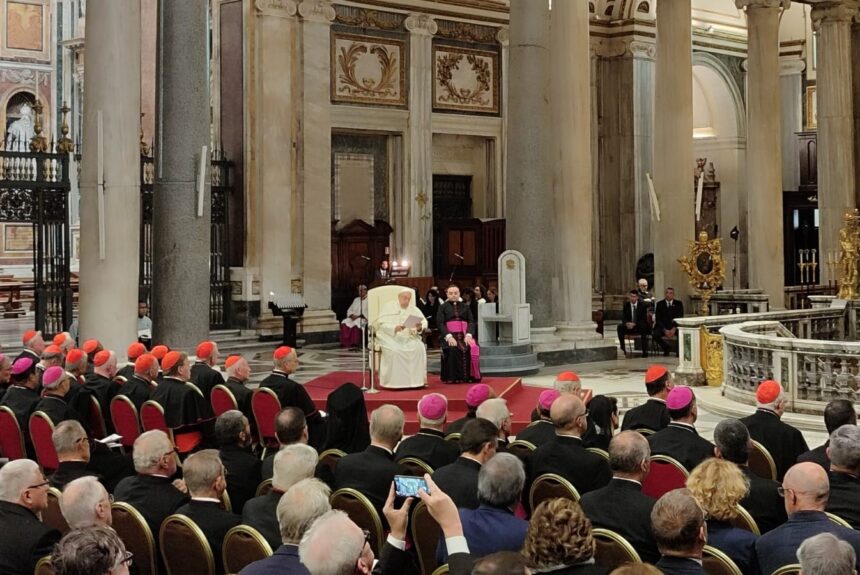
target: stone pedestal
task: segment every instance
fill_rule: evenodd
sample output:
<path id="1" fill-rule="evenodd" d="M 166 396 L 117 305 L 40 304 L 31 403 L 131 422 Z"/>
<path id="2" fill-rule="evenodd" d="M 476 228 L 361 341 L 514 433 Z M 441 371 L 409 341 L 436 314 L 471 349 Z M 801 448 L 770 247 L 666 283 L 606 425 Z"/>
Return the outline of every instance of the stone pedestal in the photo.
<path id="1" fill-rule="evenodd" d="M 139 139 L 140 119 L 140 0 L 89 0 L 87 20 L 87 65 L 85 71 L 87 96 L 84 103 L 83 128 L 84 146 L 81 185 L 80 335 L 81 339 L 98 337 L 106 348 L 115 350 L 122 360 L 129 343 L 137 339 L 138 268 L 140 205 L 139 185 L 140 157 Z M 98 186 L 104 183 L 103 196 Z M 98 208 L 103 197 L 103 209 Z"/>

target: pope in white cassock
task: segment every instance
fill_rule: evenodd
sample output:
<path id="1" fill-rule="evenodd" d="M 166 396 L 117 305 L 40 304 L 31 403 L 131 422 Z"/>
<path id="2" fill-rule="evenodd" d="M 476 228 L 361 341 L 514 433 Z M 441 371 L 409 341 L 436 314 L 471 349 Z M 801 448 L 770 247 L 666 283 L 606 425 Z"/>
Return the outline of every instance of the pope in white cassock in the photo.
<path id="1" fill-rule="evenodd" d="M 419 388 L 426 385 L 426 349 L 420 334 L 427 328 L 427 322 L 422 312 L 414 305 L 414 291 L 410 288 L 403 288 L 398 295 L 398 300 L 389 302 L 383 308 L 377 323 L 377 336 L 382 348 L 380 367 L 380 386 L 389 389 L 400 389 Z"/>

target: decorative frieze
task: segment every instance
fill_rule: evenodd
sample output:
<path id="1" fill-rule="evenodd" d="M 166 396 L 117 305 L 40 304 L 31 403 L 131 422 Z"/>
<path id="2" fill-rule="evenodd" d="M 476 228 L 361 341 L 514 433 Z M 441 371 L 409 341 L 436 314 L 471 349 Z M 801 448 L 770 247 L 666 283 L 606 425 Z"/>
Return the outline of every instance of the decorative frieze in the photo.
<path id="1" fill-rule="evenodd" d="M 463 22 L 443 20 L 437 20 L 438 30 L 436 36 L 458 41 L 488 44 L 494 44 L 497 38 L 498 28 Z"/>
<path id="2" fill-rule="evenodd" d="M 303 0 L 298 7 L 298 12 L 304 20 L 327 24 L 335 19 L 336 13 L 330 1 L 326 0 Z"/>
<path id="3" fill-rule="evenodd" d="M 256 0 L 255 5 L 257 12 L 264 16 L 287 18 L 295 16 L 298 10 L 298 6 L 296 0 Z"/>
<path id="4" fill-rule="evenodd" d="M 336 17 L 335 19 L 338 24 L 354 27 L 376 29 L 388 31 L 392 31 L 401 30 L 406 16 L 401 14 L 341 5 L 335 5 Z"/>
<path id="5" fill-rule="evenodd" d="M 408 66 L 405 42 L 397 39 L 371 37 L 333 32 L 331 36 L 332 47 L 331 78 L 331 99 L 333 103 L 367 104 L 406 107 L 408 99 L 408 88 L 406 77 Z"/>
<path id="6" fill-rule="evenodd" d="M 434 45 L 433 52 L 434 72 L 433 95 L 433 106 L 435 111 L 452 111 L 476 113 L 498 114 L 500 105 L 499 90 L 499 56 L 497 52 L 461 48 L 444 45 Z"/>

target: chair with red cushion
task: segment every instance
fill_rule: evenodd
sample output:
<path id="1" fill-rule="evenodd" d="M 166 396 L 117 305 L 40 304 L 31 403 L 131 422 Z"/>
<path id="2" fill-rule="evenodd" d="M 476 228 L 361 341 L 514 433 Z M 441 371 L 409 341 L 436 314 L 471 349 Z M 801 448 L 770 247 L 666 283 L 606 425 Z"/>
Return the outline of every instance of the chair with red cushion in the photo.
<path id="1" fill-rule="evenodd" d="M 92 435 L 96 439 L 102 439 L 107 437 L 107 432 L 105 422 L 100 404 L 96 398 L 91 396 L 91 401 L 89 417 Z"/>
<path id="2" fill-rule="evenodd" d="M 685 468 L 676 460 L 670 457 L 662 455 L 655 455 L 651 457 L 650 470 L 648 474 L 645 478 L 642 485 L 642 492 L 646 495 L 655 499 L 659 499 L 664 494 L 672 490 L 685 487 L 687 478 L 689 474 Z"/>
<path id="3" fill-rule="evenodd" d="M 140 419 L 141 425 L 144 431 L 159 430 L 169 434 L 171 431 L 166 422 L 163 407 L 158 403 L 149 399 L 141 406 Z"/>
<path id="4" fill-rule="evenodd" d="M 52 436 L 54 429 L 54 424 L 48 416 L 42 411 L 37 411 L 31 415 L 29 422 L 29 431 L 39 465 L 42 467 L 46 475 L 56 470 L 59 464 L 58 457 L 52 440 Z"/>
<path id="5" fill-rule="evenodd" d="M 24 442 L 24 438 L 14 412 L 8 406 L 0 406 L 0 452 L 5 457 L 11 460 L 26 458 L 26 450 Z"/>
<path id="6" fill-rule="evenodd" d="M 260 441 L 263 445 L 265 449 L 273 448 L 277 449 L 279 445 L 275 428 L 275 418 L 277 414 L 281 409 L 280 401 L 277 396 L 272 390 L 265 388 L 259 388 L 253 391 L 252 400 L 252 411 L 257 424 L 257 429 L 260 437 Z"/>
<path id="7" fill-rule="evenodd" d="M 134 404 L 127 396 L 117 395 L 111 400 L 110 407 L 111 418 L 114 428 L 118 434 L 122 436 L 121 443 L 124 447 L 132 447 L 134 442 L 141 433 L 137 410 Z"/>
<path id="8" fill-rule="evenodd" d="M 226 386 L 220 384 L 214 386 L 211 392 L 210 400 L 213 411 L 216 417 L 217 417 L 228 411 L 238 409 L 238 405 L 234 395 Z"/>

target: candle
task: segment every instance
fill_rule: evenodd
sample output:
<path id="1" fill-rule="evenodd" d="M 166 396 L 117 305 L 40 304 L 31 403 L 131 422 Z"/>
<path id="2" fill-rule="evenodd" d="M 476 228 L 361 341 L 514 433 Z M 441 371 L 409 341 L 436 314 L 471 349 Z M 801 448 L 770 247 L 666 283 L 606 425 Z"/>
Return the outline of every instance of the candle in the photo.
<path id="1" fill-rule="evenodd" d="M 817 250 L 816 249 L 812 249 L 811 251 L 812 255 L 812 263 L 816 263 L 816 254 Z"/>
<path id="2" fill-rule="evenodd" d="M 803 254 L 803 250 L 801 249 L 802 250 L 798 250 L 799 256 L 799 260 L 801 264 L 804 263 Z"/>

